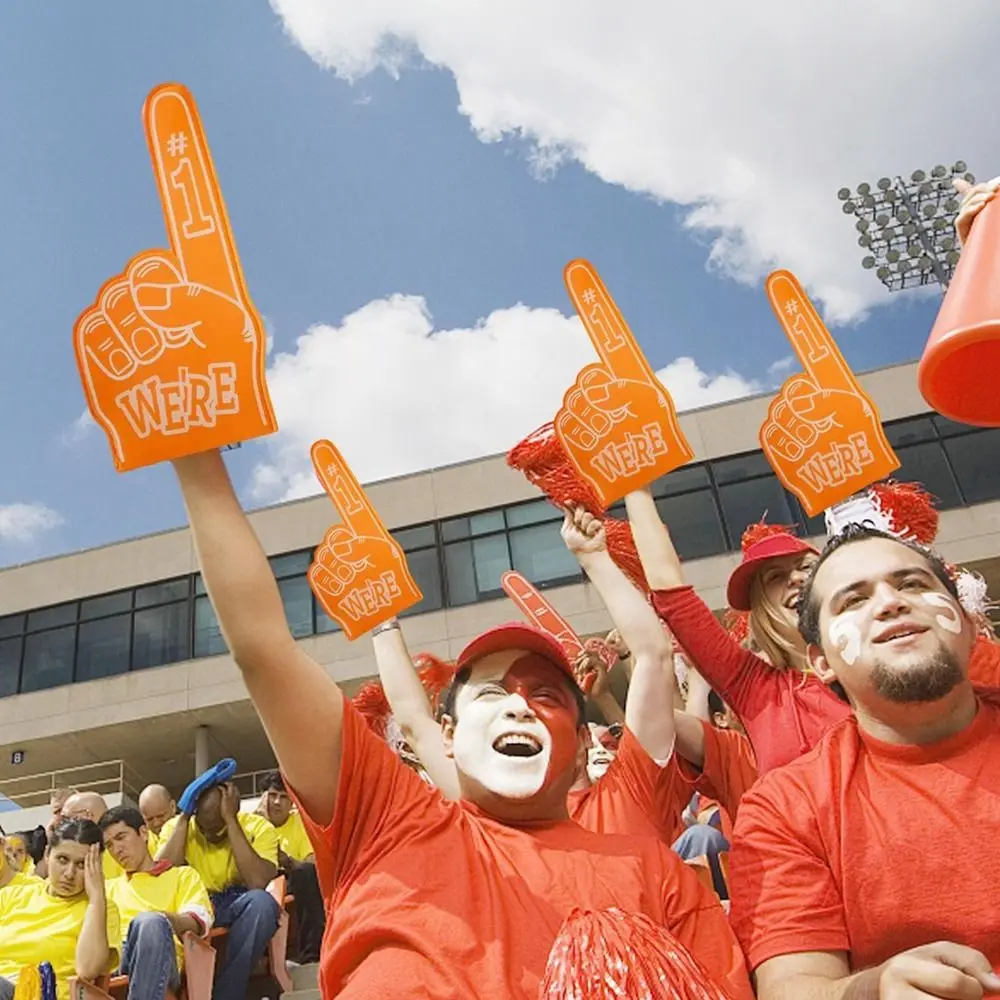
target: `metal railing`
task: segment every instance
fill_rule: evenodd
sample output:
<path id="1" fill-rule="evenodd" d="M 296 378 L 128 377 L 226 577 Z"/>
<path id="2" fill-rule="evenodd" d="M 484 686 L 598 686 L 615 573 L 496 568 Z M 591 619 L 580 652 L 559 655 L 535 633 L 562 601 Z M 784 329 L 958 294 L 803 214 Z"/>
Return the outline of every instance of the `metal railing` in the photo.
<path id="1" fill-rule="evenodd" d="M 137 800 L 141 782 L 138 775 L 122 760 L 112 760 L 34 774 L 0 779 L 0 794 L 24 809 L 48 805 L 53 789 L 70 788 L 82 791 L 93 791 L 103 795 L 119 793 L 133 800 Z"/>

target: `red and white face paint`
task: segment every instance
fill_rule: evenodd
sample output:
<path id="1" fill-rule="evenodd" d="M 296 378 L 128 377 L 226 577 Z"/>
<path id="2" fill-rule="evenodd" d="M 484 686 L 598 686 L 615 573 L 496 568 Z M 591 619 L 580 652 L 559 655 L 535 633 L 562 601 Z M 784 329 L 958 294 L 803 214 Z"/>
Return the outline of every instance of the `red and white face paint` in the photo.
<path id="1" fill-rule="evenodd" d="M 579 741 L 577 706 L 562 670 L 537 654 L 524 653 L 511 662 L 509 657 L 490 656 L 473 666 L 471 677 L 458 694 L 452 750 L 457 770 L 497 796 L 510 799 L 528 799 L 538 794 L 557 777 L 574 769 Z"/>

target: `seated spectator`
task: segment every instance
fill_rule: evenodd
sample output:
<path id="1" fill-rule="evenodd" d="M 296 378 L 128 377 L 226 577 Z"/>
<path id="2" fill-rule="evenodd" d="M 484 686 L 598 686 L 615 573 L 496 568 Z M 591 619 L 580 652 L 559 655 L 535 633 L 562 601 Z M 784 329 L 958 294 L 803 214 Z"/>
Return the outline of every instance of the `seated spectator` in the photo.
<path id="1" fill-rule="evenodd" d="M 258 811 L 276 828 L 279 840 L 278 856 L 280 869 L 288 878 L 289 889 L 295 900 L 297 927 L 296 955 L 300 963 L 318 962 L 325 925 L 325 912 L 317 878 L 313 849 L 298 811 L 292 808 L 293 804 L 280 773 L 272 772 L 263 779 L 263 793 Z"/>
<path id="2" fill-rule="evenodd" d="M 100 860 L 101 832 L 96 824 L 88 820 L 66 820 L 53 830 L 47 854 L 49 875 L 47 883 L 38 880 L 17 886 L 9 886 L 0 893 L 0 1000 L 12 1000 L 17 979 L 23 967 L 51 963 L 57 982 L 57 998 L 69 1000 L 68 979 L 75 975 L 90 980 L 109 973 L 117 964 L 120 939 L 118 910 L 106 900 L 104 878 Z"/>
<path id="3" fill-rule="evenodd" d="M 52 818 L 45 829 L 47 846 L 49 836 L 54 828 L 62 822 L 62 810 L 67 799 L 79 791 L 74 788 L 53 788 L 50 793 L 50 806 L 52 813 Z M 35 874 L 42 879 L 47 878 L 47 864 L 43 849 L 43 856 L 35 863 Z"/>
<path id="4" fill-rule="evenodd" d="M 100 794 L 92 791 L 74 792 L 65 802 L 62 809 L 62 816 L 66 819 L 86 819 L 98 824 L 108 809 L 106 802 Z M 121 867 L 109 853 L 104 852 L 102 858 L 103 871 L 106 879 L 116 878 L 123 873 Z"/>
<path id="5" fill-rule="evenodd" d="M 166 859 L 176 865 L 189 864 L 201 877 L 210 895 L 215 915 L 215 925 L 229 928 L 224 961 L 219 970 L 213 995 L 214 1000 L 244 1000 L 251 973 L 277 929 L 280 914 L 279 905 L 265 889 L 278 873 L 278 836 L 273 826 L 261 816 L 240 812 L 240 796 L 234 784 L 211 787 L 200 795 L 193 817 L 183 812 L 162 827 L 158 860 Z"/>
<path id="6" fill-rule="evenodd" d="M 17 832 L 5 837 L 4 851 L 7 862 L 14 872 L 25 874 L 30 874 L 33 867 L 33 862 L 28 852 L 28 834 L 21 832 Z"/>
<path id="7" fill-rule="evenodd" d="M 8 859 L 7 849 L 7 841 L 13 838 L 8 838 L 0 827 L 0 890 L 9 886 L 25 885 L 33 881 L 40 881 L 35 875 L 27 874 L 20 870 L 15 869 Z"/>
<path id="8" fill-rule="evenodd" d="M 741 802 L 732 857 L 732 921 L 756 975 L 760 1000 L 799 1000 L 804 997 L 971 998 L 1000 992 L 1000 917 L 996 904 L 994 848 L 1000 832 L 1000 769 L 1000 691 L 973 688 L 966 673 L 976 636 L 974 624 L 962 609 L 954 583 L 940 560 L 917 546 L 868 528 L 852 526 L 828 544 L 802 589 L 799 620 L 814 674 L 826 684 L 839 681 L 853 708 L 853 716 L 832 728 L 808 754 L 764 776 Z"/>
<path id="9" fill-rule="evenodd" d="M 105 813 L 100 823 L 105 848 L 122 867 L 124 874 L 106 883 L 107 898 L 119 909 L 122 937 L 120 972 L 129 977 L 128 1000 L 163 1000 L 168 988 L 176 991 L 180 984 L 183 965 L 183 935 L 188 932 L 205 937 L 212 926 L 212 911 L 207 891 L 198 873 L 189 866 L 173 867 L 169 861 L 154 862 L 148 848 L 148 832 L 140 811 L 128 806 L 118 806 Z"/>
<path id="10" fill-rule="evenodd" d="M 150 784 L 140 794 L 138 802 L 139 810 L 143 817 L 149 836 L 149 850 L 155 856 L 160 846 L 159 836 L 165 824 L 177 814 L 177 804 L 164 785 Z"/>

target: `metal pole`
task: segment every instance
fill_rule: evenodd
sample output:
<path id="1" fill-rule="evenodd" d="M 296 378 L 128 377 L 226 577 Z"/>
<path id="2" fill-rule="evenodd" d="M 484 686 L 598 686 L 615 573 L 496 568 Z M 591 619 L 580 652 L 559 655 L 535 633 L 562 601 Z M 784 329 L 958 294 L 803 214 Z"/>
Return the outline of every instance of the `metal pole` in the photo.
<path id="1" fill-rule="evenodd" d="M 904 182 L 901 177 L 897 175 L 896 182 L 900 197 L 914 222 L 921 245 L 931 261 L 934 273 L 943 289 L 947 292 L 948 284 L 947 276 L 939 261 L 931 243 L 928 238 L 924 228 L 923 219 L 910 199 Z"/>

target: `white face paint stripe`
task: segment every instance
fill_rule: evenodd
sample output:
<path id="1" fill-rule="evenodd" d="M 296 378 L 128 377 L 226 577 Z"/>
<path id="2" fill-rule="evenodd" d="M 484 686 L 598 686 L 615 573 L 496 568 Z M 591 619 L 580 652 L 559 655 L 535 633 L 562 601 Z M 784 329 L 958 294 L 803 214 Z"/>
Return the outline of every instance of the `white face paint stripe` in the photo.
<path id="1" fill-rule="evenodd" d="M 828 628 L 828 637 L 830 641 L 838 650 L 843 661 L 849 666 L 853 666 L 860 654 L 861 644 L 861 635 L 858 626 L 850 616 L 841 616 L 831 622 Z"/>
<path id="2" fill-rule="evenodd" d="M 924 601 L 930 605 L 944 609 L 947 613 L 935 615 L 935 620 L 944 629 L 954 634 L 959 634 L 962 629 L 961 615 L 953 599 L 948 595 L 935 592 L 930 592 L 921 595 Z"/>

